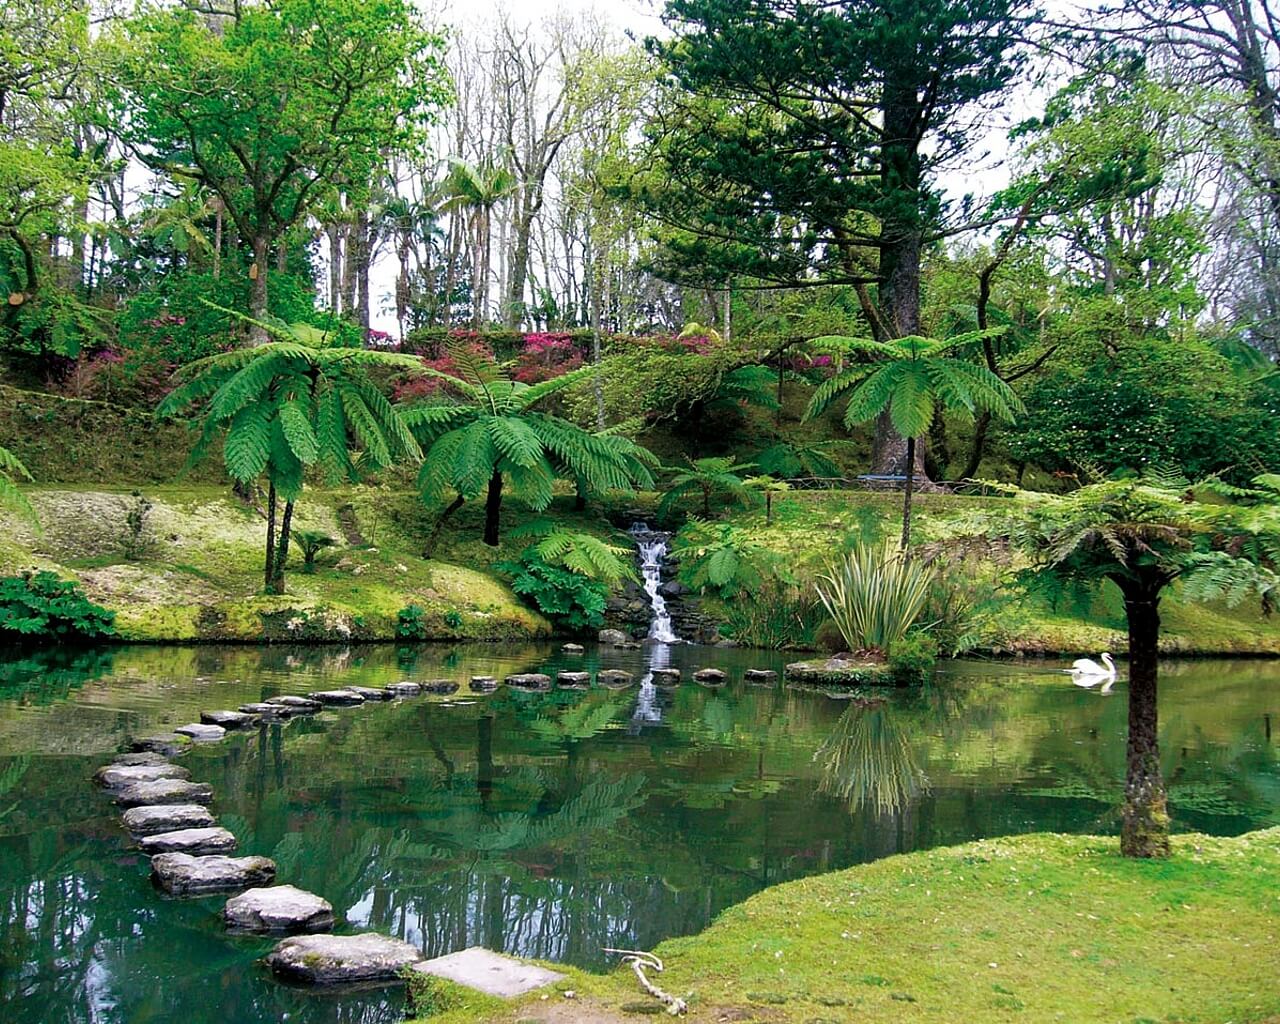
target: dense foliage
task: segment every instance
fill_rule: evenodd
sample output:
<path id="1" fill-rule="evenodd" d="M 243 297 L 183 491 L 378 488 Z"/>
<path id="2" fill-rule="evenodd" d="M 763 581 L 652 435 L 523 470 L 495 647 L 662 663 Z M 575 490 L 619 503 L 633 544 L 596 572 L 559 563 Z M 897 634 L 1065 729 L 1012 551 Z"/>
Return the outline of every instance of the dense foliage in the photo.
<path id="1" fill-rule="evenodd" d="M 40 640 L 48 642 L 60 642 L 101 639 L 114 636 L 114 614 L 90 601 L 74 581 L 62 580 L 52 572 L 40 571 L 0 578 L 0 636 L 10 640 Z"/>

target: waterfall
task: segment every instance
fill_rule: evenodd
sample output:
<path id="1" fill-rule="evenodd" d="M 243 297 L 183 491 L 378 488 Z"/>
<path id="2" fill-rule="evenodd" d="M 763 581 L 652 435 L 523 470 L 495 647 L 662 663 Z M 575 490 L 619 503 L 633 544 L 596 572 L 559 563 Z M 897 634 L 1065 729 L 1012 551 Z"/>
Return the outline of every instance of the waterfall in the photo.
<path id="1" fill-rule="evenodd" d="M 652 611 L 652 617 L 648 635 L 648 639 L 664 644 L 681 642 L 673 631 L 665 600 L 660 591 L 662 583 L 662 565 L 668 549 L 669 534 L 653 531 L 643 522 L 633 524 L 630 531 L 635 539 L 640 556 L 643 588 L 649 600 Z"/>

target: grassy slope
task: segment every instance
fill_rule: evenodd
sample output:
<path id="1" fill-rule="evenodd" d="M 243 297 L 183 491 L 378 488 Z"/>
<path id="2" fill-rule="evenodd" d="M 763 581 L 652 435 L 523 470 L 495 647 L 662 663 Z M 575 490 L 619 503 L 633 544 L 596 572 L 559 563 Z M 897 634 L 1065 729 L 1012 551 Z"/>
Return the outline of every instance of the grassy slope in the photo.
<path id="1" fill-rule="evenodd" d="M 691 1021 L 823 1022 L 872 1019 L 883 1024 L 953 1024 L 958 1021 L 1075 1022 L 1261 1022 L 1280 1016 L 1280 990 L 1274 983 L 1280 928 L 1280 890 L 1270 883 L 1280 871 L 1280 828 L 1233 838 L 1176 836 L 1174 858 L 1160 863 L 1121 859 L 1114 839 L 1037 835 L 985 841 L 897 857 L 772 888 L 727 911 L 701 935 L 666 941 L 657 950 L 668 970 L 657 979 L 663 988 L 689 999 Z M 535 996 L 507 1010 L 451 987 L 434 987 L 420 1008 L 444 1010 L 428 1019 L 444 1024 L 478 1021 L 617 1021 L 637 1018 L 619 1012 L 639 999 L 632 975 L 623 971 L 602 978 L 575 972 L 558 987 L 575 989 L 576 1001 Z"/>

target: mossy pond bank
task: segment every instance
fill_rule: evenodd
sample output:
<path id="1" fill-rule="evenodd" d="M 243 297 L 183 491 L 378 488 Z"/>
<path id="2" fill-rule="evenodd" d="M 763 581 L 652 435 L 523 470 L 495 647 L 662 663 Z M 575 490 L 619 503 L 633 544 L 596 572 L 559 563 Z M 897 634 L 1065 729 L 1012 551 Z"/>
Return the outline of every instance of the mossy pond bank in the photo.
<path id="1" fill-rule="evenodd" d="M 375 930 L 405 938 L 433 956 L 474 944 L 599 970 L 607 965 L 600 947 L 644 948 L 704 929 L 716 915 L 767 886 L 911 850 L 1028 831 L 1110 832 L 1124 772 L 1124 681 L 1107 697 L 1035 666 L 965 664 L 952 667 L 923 695 L 898 694 L 873 708 L 741 679 L 746 668 L 781 669 L 786 657 L 750 651 L 673 647 L 669 663 L 685 672 L 679 688 L 469 692 L 342 709 L 232 734 L 181 759 L 193 779 L 213 785 L 218 819 L 239 837 L 241 852 L 273 856 L 283 879 L 331 900 L 345 930 Z M 403 1015 L 403 995 L 392 989 L 320 996 L 277 985 L 257 963 L 272 942 L 226 936 L 219 915 L 224 900 L 164 900 L 151 888 L 145 859 L 129 845 L 109 800 L 88 777 L 130 738 L 197 720 L 199 712 L 328 687 L 533 671 L 623 669 L 642 678 L 654 651 L 596 650 L 565 656 L 553 644 L 505 647 L 249 648 L 135 648 L 15 655 L 0 662 L 0 1004 L 11 1022 L 330 1021 L 391 1022 Z M 1162 680 L 1161 739 L 1177 827 L 1228 836 L 1280 823 L 1280 663 L 1198 661 L 1169 664 Z M 699 687 L 688 678 L 704 665 L 727 670 L 724 687 Z"/>

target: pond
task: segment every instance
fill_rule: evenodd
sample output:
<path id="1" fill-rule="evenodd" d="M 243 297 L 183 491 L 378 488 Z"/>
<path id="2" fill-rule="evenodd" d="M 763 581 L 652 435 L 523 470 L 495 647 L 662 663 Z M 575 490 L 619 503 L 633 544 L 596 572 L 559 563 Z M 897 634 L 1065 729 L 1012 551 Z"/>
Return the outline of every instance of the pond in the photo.
<path id="1" fill-rule="evenodd" d="M 435 956 L 473 944 L 602 970 L 605 946 L 649 949 L 666 937 L 701 930 L 720 911 L 768 885 L 913 849 L 1020 831 L 1115 831 L 1124 765 L 1125 688 L 1122 680 L 1110 695 L 1079 688 L 1046 665 L 952 665 L 927 692 L 867 709 L 816 694 L 742 683 L 744 668 L 782 668 L 782 655 L 683 646 L 563 655 L 554 647 L 413 647 L 408 649 L 120 648 L 0 659 L 0 1005 L 9 1024 L 24 1022 L 392 1022 L 404 1015 L 403 994 L 392 990 L 321 996 L 276 985 L 257 963 L 271 942 L 226 936 L 219 919 L 223 899 L 165 900 L 150 886 L 146 860 L 130 847 L 107 796 L 88 781 L 93 771 L 133 737 L 196 720 L 200 711 L 333 686 L 568 668 L 643 670 L 655 654 L 686 673 L 707 665 L 728 670 L 730 683 L 715 691 L 688 682 L 674 690 L 461 693 L 337 710 L 230 735 L 185 757 L 193 779 L 213 784 L 216 814 L 240 839 L 241 851 L 275 857 L 281 879 L 326 897 L 350 927 L 400 935 Z M 1231 834 L 1280 823 L 1280 664 L 1206 661 L 1169 664 L 1162 677 L 1161 736 L 1175 827 Z"/>

